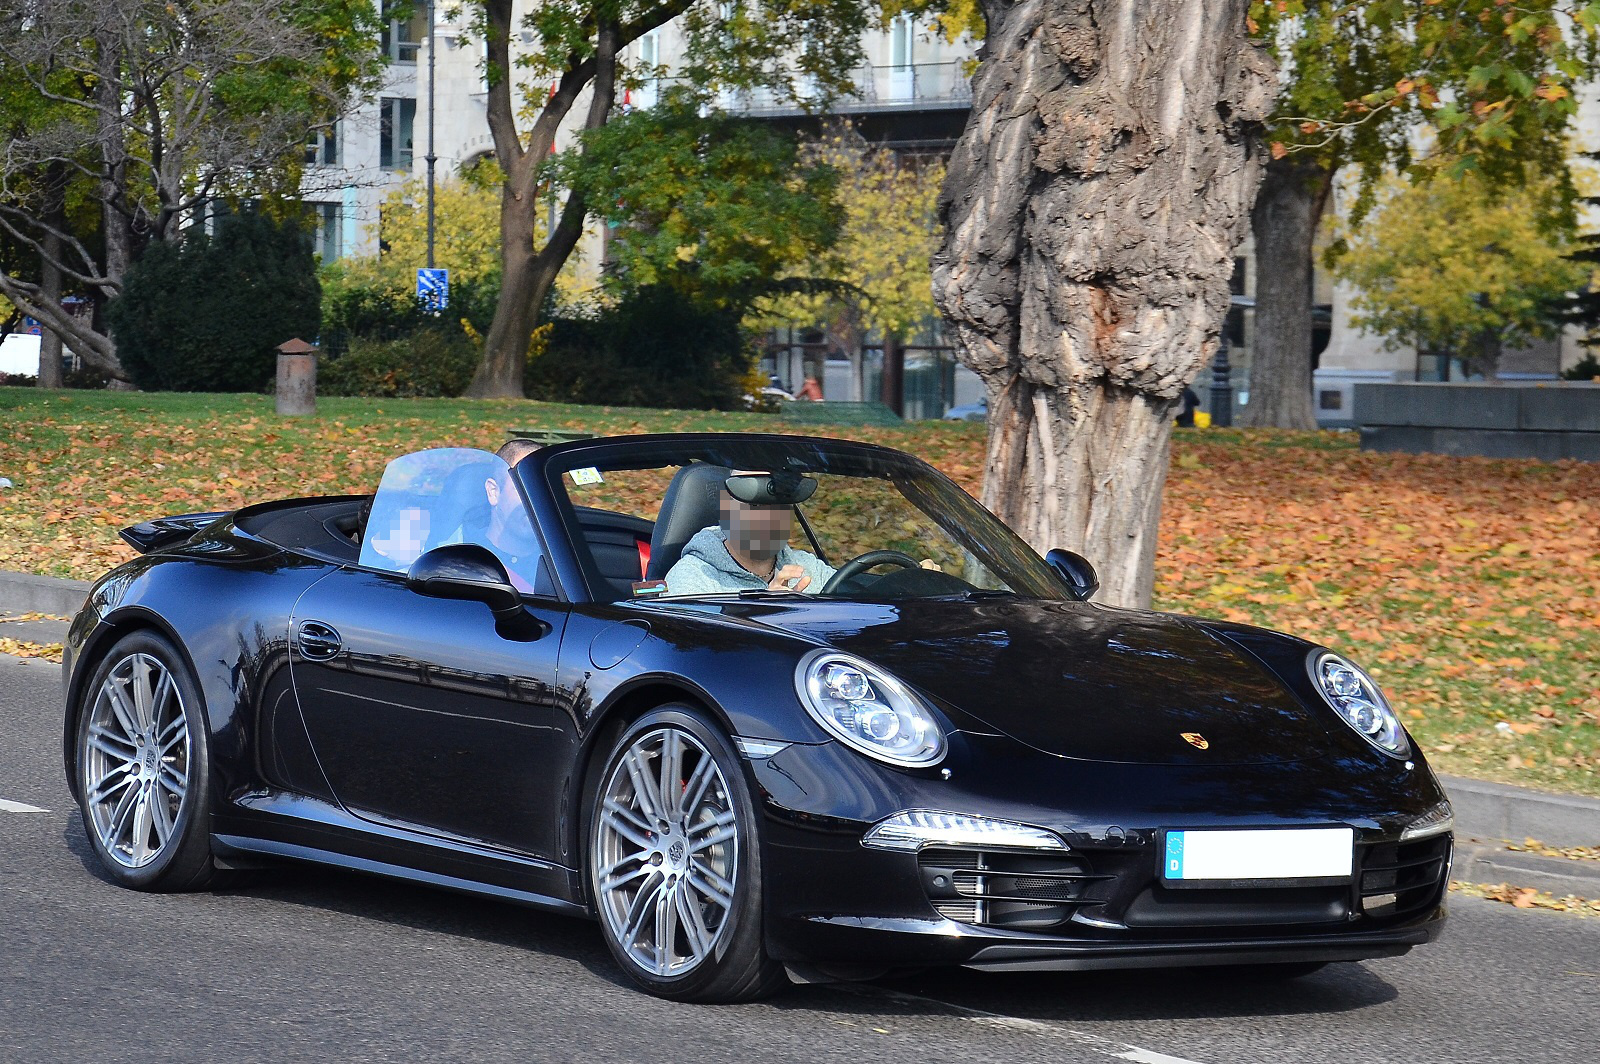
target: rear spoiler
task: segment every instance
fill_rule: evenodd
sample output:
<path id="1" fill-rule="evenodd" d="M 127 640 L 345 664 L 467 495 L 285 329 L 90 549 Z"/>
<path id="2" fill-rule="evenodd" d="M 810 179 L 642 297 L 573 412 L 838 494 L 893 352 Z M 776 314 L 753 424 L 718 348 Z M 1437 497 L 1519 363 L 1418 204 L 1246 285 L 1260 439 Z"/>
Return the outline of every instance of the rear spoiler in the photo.
<path id="1" fill-rule="evenodd" d="M 154 519 L 120 530 L 119 536 L 143 555 L 185 542 L 202 529 L 216 521 L 229 515 L 233 511 L 220 511 L 178 515 Z"/>

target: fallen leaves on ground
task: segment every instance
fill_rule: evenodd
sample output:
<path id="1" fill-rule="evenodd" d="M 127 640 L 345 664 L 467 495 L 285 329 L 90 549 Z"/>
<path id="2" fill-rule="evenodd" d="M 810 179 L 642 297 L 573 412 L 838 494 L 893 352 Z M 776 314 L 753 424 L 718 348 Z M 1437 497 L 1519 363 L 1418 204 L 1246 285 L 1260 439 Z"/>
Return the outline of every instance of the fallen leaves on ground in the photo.
<path id="1" fill-rule="evenodd" d="M 1524 852 L 1541 856 L 1562 858 L 1570 860 L 1593 860 L 1600 861 L 1600 846 L 1553 847 L 1533 838 L 1528 838 L 1521 844 L 1508 844 L 1506 848 L 1511 851 Z M 1600 832 L 1600 824 L 1595 829 Z"/>
<path id="2" fill-rule="evenodd" d="M 1600 899 L 1587 899 L 1571 895 L 1559 897 L 1535 888 L 1514 886 L 1506 883 L 1491 885 L 1451 881 L 1450 890 L 1464 896 L 1480 898 L 1509 904 L 1517 908 L 1534 908 L 1565 912 L 1583 916 L 1600 916 Z"/>
<path id="3" fill-rule="evenodd" d="M 1374 673 L 1429 759 L 1440 771 L 1600 795 L 1600 464 L 1361 453 L 1352 434 L 1206 429 L 1177 432 L 1164 502 L 1156 581 L 1157 608 L 1251 623 L 1294 633 L 1348 655 Z M 792 431 L 771 415 L 585 407 L 506 401 L 320 399 L 318 417 L 288 420 L 273 415 L 271 397 L 0 390 L 0 473 L 15 484 L 0 495 L 0 568 L 90 579 L 133 555 L 115 530 L 152 517 L 293 496 L 372 491 L 390 457 L 433 445 L 497 447 L 511 426 L 611 433 L 750 429 Z M 976 495 L 981 489 L 985 436 L 982 424 L 923 422 L 900 427 L 810 430 L 894 446 L 925 458 Z"/>
<path id="4" fill-rule="evenodd" d="M 34 612 L 27 612 L 16 615 L 0 613 L 0 624 L 7 623 L 45 620 L 66 622 L 72 619 L 66 616 Z"/>
<path id="5" fill-rule="evenodd" d="M 39 658 L 59 664 L 62 662 L 63 646 L 59 643 L 42 644 L 22 641 L 6 637 L 0 637 L 0 653 L 20 657 Z"/>

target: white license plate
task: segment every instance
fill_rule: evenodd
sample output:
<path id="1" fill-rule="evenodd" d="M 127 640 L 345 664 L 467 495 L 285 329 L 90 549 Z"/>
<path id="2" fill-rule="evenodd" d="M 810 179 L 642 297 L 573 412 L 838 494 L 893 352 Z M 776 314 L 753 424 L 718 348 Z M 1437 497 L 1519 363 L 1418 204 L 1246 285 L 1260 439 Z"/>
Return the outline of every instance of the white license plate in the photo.
<path id="1" fill-rule="evenodd" d="M 1167 830 L 1162 877 L 1168 880 L 1197 881 L 1226 881 L 1348 878 L 1353 872 L 1353 829 L 1346 827 L 1324 828 L 1228 830 Z"/>

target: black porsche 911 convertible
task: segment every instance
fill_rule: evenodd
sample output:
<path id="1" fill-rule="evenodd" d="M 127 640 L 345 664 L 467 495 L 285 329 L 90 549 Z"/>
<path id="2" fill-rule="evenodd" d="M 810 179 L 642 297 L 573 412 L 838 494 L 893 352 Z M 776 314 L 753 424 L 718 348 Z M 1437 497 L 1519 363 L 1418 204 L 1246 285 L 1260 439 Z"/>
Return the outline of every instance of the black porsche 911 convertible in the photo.
<path id="1" fill-rule="evenodd" d="M 684 1000 L 743 1001 L 795 981 L 862 978 L 935 963 L 1031 970 L 1227 964 L 1295 976 L 1332 961 L 1395 956 L 1438 936 L 1452 845 L 1450 803 L 1370 677 L 1326 648 L 1249 626 L 1093 605 L 1093 567 L 1065 550 L 1042 557 L 927 463 L 890 449 L 828 439 L 731 434 L 605 438 L 544 447 L 514 464 L 469 448 L 421 451 L 390 462 L 375 495 L 297 499 L 151 521 L 123 532 L 144 553 L 96 583 L 66 642 L 65 762 L 90 840 L 111 875 L 133 889 L 187 891 L 277 858 L 321 862 L 595 918 L 620 967 L 646 990 Z"/>

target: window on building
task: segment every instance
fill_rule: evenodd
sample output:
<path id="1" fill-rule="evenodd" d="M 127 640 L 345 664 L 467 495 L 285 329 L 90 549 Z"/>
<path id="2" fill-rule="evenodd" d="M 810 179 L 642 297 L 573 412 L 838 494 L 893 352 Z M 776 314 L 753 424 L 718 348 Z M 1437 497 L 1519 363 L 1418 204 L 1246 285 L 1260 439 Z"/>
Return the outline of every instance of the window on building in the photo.
<path id="1" fill-rule="evenodd" d="M 416 63 L 421 42 L 427 34 L 426 5 L 422 0 L 418 0 L 412 6 L 410 17 L 405 19 L 385 17 L 381 34 L 381 43 L 384 54 L 395 63 Z"/>
<path id="2" fill-rule="evenodd" d="M 342 256 L 342 223 L 343 219 L 342 204 L 334 202 L 313 202 L 308 205 L 313 209 L 316 227 L 314 249 L 324 264 L 335 261 Z"/>
<path id="3" fill-rule="evenodd" d="M 413 138 L 417 101 L 413 98 L 384 97 L 380 101 L 380 165 L 387 169 L 409 169 L 412 164 Z"/>
<path id="4" fill-rule="evenodd" d="M 911 67 L 914 61 L 914 28 L 911 17 L 907 15 L 902 15 L 895 18 L 892 25 L 891 40 L 891 65 L 899 71 Z"/>
<path id="5" fill-rule="evenodd" d="M 313 131 L 307 143 L 304 162 L 309 165 L 339 165 L 339 148 L 338 125 L 336 123 L 324 128 Z"/>
<path id="6" fill-rule="evenodd" d="M 658 101 L 661 82 L 658 68 L 661 62 L 660 31 L 652 31 L 639 38 L 639 57 L 640 71 L 644 78 L 643 83 L 634 95 L 634 104 L 639 107 L 648 108 L 655 106 Z"/>

